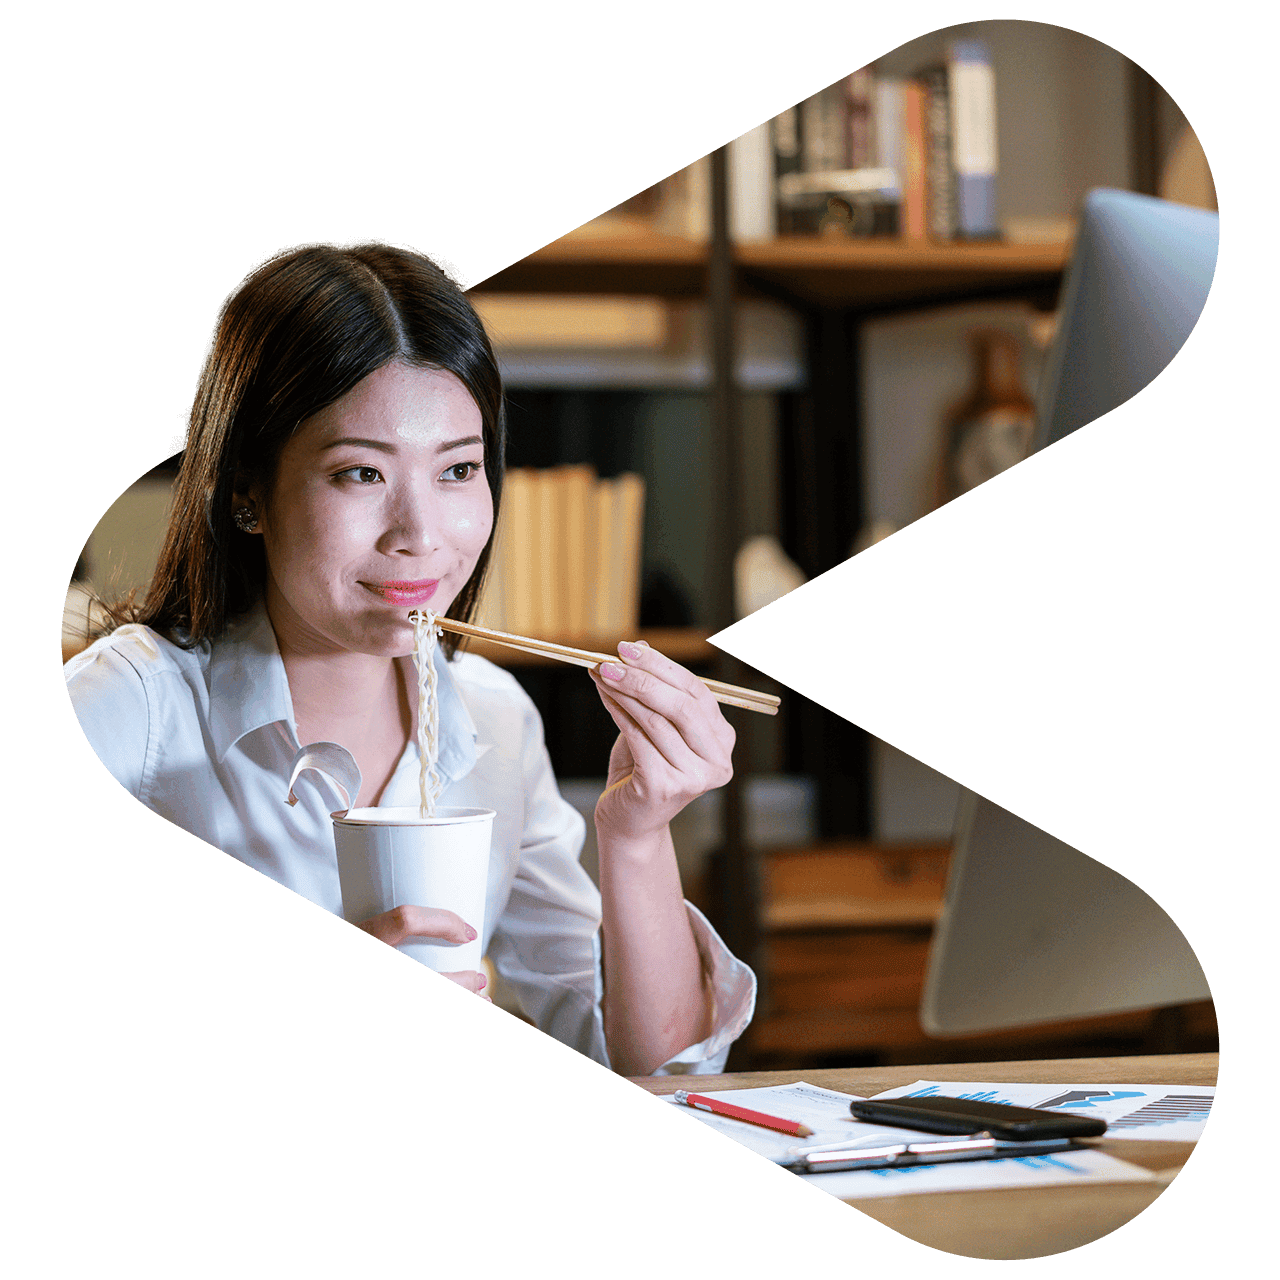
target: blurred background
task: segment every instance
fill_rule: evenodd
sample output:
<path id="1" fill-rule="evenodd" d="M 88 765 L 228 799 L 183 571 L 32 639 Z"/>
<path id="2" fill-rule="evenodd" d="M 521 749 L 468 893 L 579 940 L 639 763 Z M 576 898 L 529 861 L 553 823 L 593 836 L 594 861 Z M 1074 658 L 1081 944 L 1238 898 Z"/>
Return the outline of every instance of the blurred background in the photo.
<path id="1" fill-rule="evenodd" d="M 674 832 L 686 891 L 761 975 L 760 1012 L 730 1066 L 787 1067 L 995 1059 L 1217 1048 L 1212 1006 L 1132 1013 L 945 1042 L 928 1039 L 916 1016 L 931 933 L 942 902 L 959 790 L 951 780 L 717 653 L 705 637 L 1020 460 L 1030 443 L 1036 391 L 1081 202 L 1090 189 L 1109 186 L 1216 209 L 1210 169 L 1188 121 L 1153 79 L 1113 49 L 1060 27 L 999 20 L 947 28 L 906 44 L 479 286 L 471 295 L 495 341 L 509 394 L 509 467 L 498 555 L 478 620 L 505 630 L 603 649 L 637 633 L 695 670 L 784 695 L 777 719 L 738 713 L 737 777 L 683 813 Z M 103 514 L 77 566 L 64 617 L 64 658 L 84 646 L 94 627 L 93 598 L 146 589 L 164 527 L 176 457 L 140 479 Z M 591 815 L 615 732 L 584 672 L 492 649 L 485 655 L 510 666 L 540 707 L 562 792 L 589 819 L 584 864 L 596 870 Z M 939 617 L 937 661 L 946 662 L 945 619 Z"/>

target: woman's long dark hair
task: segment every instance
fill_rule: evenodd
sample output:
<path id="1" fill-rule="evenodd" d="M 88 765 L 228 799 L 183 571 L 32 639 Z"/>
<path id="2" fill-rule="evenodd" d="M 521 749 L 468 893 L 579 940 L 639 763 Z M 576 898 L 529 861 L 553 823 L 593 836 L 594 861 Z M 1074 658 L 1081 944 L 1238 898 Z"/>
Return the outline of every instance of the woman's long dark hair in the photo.
<path id="1" fill-rule="evenodd" d="M 504 465 L 505 427 L 501 381 L 493 351 L 479 318 L 459 288 L 439 267 L 421 255 L 381 244 L 352 247 L 311 246 L 279 255 L 254 272 L 224 306 L 196 396 L 166 535 L 144 604 L 112 609 L 114 620 L 144 623 L 187 648 L 220 635 L 227 621 L 251 608 L 262 592 L 266 570 L 262 539 L 239 532 L 232 523 L 233 495 L 257 483 L 269 492 L 281 448 L 302 422 L 342 397 L 365 377 L 393 360 L 454 373 L 469 391 L 482 415 L 485 471 L 492 496 L 496 530 Z M 492 533 L 468 582 L 448 610 L 448 617 L 468 621 L 479 598 L 493 543 Z M 452 658 L 458 639 L 447 634 L 441 644 Z"/>

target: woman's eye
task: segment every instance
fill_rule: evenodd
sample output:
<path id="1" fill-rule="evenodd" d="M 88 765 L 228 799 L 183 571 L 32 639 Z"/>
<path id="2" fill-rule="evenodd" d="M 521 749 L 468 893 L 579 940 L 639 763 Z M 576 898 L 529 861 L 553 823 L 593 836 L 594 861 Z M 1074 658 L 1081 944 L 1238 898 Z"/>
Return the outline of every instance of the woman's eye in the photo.
<path id="1" fill-rule="evenodd" d="M 461 483 L 466 481 L 481 470 L 481 464 L 474 462 L 462 462 L 452 466 L 443 473 L 442 479 Z"/>
<path id="2" fill-rule="evenodd" d="M 345 477 L 353 479 L 361 484 L 373 484 L 378 482 L 382 479 L 381 475 L 375 468 L 368 466 L 351 467 L 337 474 L 339 478 Z"/>

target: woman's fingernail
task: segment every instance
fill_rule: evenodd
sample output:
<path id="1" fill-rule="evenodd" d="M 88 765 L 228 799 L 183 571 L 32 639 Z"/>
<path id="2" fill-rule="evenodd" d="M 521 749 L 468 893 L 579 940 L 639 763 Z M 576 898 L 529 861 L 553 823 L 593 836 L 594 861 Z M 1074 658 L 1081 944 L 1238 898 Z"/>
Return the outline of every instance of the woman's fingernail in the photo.
<path id="1" fill-rule="evenodd" d="M 611 663 L 602 663 L 600 667 L 601 674 L 608 679 L 616 681 L 620 680 L 625 674 L 625 668 L 617 664 Z"/>
<path id="2" fill-rule="evenodd" d="M 487 975 L 482 972 L 478 974 L 478 990 L 482 989 L 487 986 L 488 978 L 487 980 Z"/>
<path id="3" fill-rule="evenodd" d="M 466 931 L 467 940 L 471 941 L 476 939 L 478 935 L 476 930 L 467 924 Z"/>
<path id="4" fill-rule="evenodd" d="M 618 647 L 619 653 L 623 658 L 633 660 L 638 659 L 641 655 L 641 649 L 638 643 L 628 642 L 621 642 Z"/>

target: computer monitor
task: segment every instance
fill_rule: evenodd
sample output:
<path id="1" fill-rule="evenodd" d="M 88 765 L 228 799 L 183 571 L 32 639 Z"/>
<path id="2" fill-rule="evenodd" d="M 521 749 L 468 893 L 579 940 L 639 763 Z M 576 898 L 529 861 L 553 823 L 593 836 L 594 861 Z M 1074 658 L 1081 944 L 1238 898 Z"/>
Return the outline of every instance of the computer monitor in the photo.
<path id="1" fill-rule="evenodd" d="M 1205 307 L 1216 264 L 1218 245 L 1218 214 L 1127 192 L 1099 188 L 1086 197 L 1074 249 L 1061 294 L 1057 332 L 1049 350 L 1037 392 L 1037 430 L 1032 447 L 1043 448 L 1128 401 L 1157 376 L 1181 349 Z"/>
<path id="2" fill-rule="evenodd" d="M 1210 992 L 1201 967 L 1180 930 L 1158 904 L 1126 878 L 985 799 L 968 792 L 962 798 L 944 908 L 934 938 L 920 1012 L 921 1025 L 931 1036 L 958 1036 L 1208 999 Z"/>
<path id="3" fill-rule="evenodd" d="M 921 1025 L 931 1036 L 958 1036 L 1207 999 L 1210 991 L 1196 957 L 1175 923 L 1149 896 L 1123 877 L 989 801 L 968 792 L 962 796 L 943 912 L 934 936 L 920 1010 Z M 1036 447 L 1045 447 L 1130 399 L 1164 369 L 1190 335 L 1208 296 L 1218 252 L 1218 215 L 1120 191 L 1098 190 L 1087 197 L 1063 291 L 1058 328 L 1038 388 Z"/>

